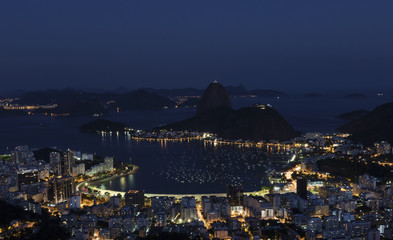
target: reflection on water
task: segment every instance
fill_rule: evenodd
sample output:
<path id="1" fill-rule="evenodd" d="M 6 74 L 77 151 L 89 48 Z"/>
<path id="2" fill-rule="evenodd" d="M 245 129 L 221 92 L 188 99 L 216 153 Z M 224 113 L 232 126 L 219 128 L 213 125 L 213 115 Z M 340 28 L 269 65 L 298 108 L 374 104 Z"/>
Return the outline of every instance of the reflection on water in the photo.
<path id="1" fill-rule="evenodd" d="M 225 183 L 243 183 L 246 189 L 252 190 L 260 187 L 261 182 L 265 181 L 265 171 L 275 168 L 278 161 L 274 158 L 257 151 L 244 152 L 240 149 L 214 148 L 199 142 L 181 143 L 157 142 L 133 142 L 128 136 L 114 135 L 110 137 L 91 134 L 82 134 L 78 132 L 79 126 L 96 118 L 90 117 L 68 117 L 28 116 L 24 117 L 0 117 L 0 153 L 7 153 L 17 145 L 28 145 L 34 148 L 51 147 L 57 147 L 61 149 L 71 149 L 86 152 L 95 153 L 103 157 L 108 156 L 114 156 L 116 160 L 130 162 L 141 167 L 135 175 L 117 179 L 101 184 L 107 189 L 126 191 L 130 188 L 137 189 L 144 189 L 149 192 L 162 193 L 192 193 L 225 192 Z M 393 100 L 391 96 L 386 94 L 382 97 L 369 97 L 362 99 L 346 99 L 341 96 L 335 97 L 305 98 L 301 96 L 289 96 L 278 99 L 264 98 L 233 98 L 233 104 L 235 108 L 252 105 L 254 103 L 271 103 L 296 129 L 304 132 L 311 131 L 332 131 L 346 122 L 335 117 L 341 113 L 360 109 L 371 110 L 379 105 Z M 195 115 L 195 109 L 179 109 L 160 111 L 134 111 L 114 113 L 104 118 L 110 120 L 125 123 L 136 129 L 148 129 L 187 118 Z"/>
<path id="2" fill-rule="evenodd" d="M 259 190 L 266 182 L 266 173 L 273 170 L 282 167 L 282 163 L 287 161 L 290 156 L 286 155 L 271 156 L 259 149 L 240 148 L 236 146 L 215 146 L 198 141 L 184 142 L 144 142 L 130 140 L 133 148 L 132 155 L 132 162 L 140 167 L 139 171 L 134 175 L 130 175 L 109 181 L 100 185 L 101 188 L 119 191 L 126 191 L 130 189 L 143 189 L 148 192 L 161 193 L 208 193 L 225 191 L 225 185 L 230 183 L 235 184 L 242 184 L 247 191 Z M 105 140 L 109 145 L 111 141 L 116 141 L 112 136 Z"/>

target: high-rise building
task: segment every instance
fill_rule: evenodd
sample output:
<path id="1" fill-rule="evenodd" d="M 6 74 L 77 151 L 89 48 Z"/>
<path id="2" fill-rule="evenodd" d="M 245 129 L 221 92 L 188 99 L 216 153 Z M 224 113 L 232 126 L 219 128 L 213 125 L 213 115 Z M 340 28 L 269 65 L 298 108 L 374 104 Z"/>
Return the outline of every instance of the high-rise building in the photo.
<path id="1" fill-rule="evenodd" d="M 126 193 L 125 194 L 125 205 L 128 206 L 134 206 L 139 210 L 143 208 L 145 204 L 144 191 L 136 190 L 130 190 Z"/>
<path id="2" fill-rule="evenodd" d="M 50 160 L 51 170 L 57 175 L 62 175 L 62 171 L 61 156 L 59 152 L 51 152 L 50 155 Z"/>
<path id="3" fill-rule="evenodd" d="M 72 176 L 84 175 L 85 173 L 85 164 L 83 163 L 75 165 L 72 166 Z"/>
<path id="4" fill-rule="evenodd" d="M 66 150 L 68 151 L 64 152 L 63 159 L 63 174 L 67 176 L 71 176 L 72 174 L 72 167 L 75 163 L 74 155 L 72 151 L 70 150 Z"/>
<path id="5" fill-rule="evenodd" d="M 104 162 L 105 160 L 105 164 L 107 164 L 107 171 L 113 171 L 113 165 L 114 161 L 113 157 L 105 157 Z"/>
<path id="6" fill-rule="evenodd" d="M 57 204 L 58 203 L 66 201 L 71 197 L 74 192 L 74 178 L 72 177 L 64 177 L 62 178 L 54 178 L 49 181 L 48 198 L 48 200 L 53 202 Z"/>
<path id="7" fill-rule="evenodd" d="M 28 169 L 30 170 L 19 171 L 17 174 L 17 176 L 19 190 L 22 185 L 29 184 L 37 183 L 38 181 L 38 170 L 36 169 Z"/>
<path id="8" fill-rule="evenodd" d="M 306 200 L 307 198 L 307 179 L 303 178 L 298 178 L 297 181 L 297 194 L 302 198 Z"/>
<path id="9" fill-rule="evenodd" d="M 231 206 L 243 206 L 243 187 L 240 185 L 235 185 L 227 184 L 226 188 L 228 201 Z"/>
<path id="10" fill-rule="evenodd" d="M 81 207 L 81 196 L 79 195 L 75 195 L 71 197 L 69 201 L 69 207 L 72 209 L 80 209 Z"/>
<path id="11" fill-rule="evenodd" d="M 11 151 L 11 154 L 12 162 L 16 164 L 20 164 L 25 162 L 26 160 L 30 159 L 34 159 L 34 154 L 31 150 L 30 151 L 28 146 L 17 146 L 14 151 Z"/>
<path id="12" fill-rule="evenodd" d="M 376 189 L 376 185 L 377 181 L 375 177 L 370 176 L 366 174 L 365 175 L 359 176 L 359 186 L 362 188 Z"/>

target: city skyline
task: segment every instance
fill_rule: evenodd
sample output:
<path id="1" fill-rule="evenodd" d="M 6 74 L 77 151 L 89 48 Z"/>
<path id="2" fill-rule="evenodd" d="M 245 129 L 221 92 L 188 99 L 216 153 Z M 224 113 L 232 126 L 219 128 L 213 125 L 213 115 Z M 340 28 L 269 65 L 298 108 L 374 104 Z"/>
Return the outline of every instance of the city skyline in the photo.
<path id="1" fill-rule="evenodd" d="M 393 1 L 384 0 L 377 2 L 353 0 L 255 1 L 214 0 L 186 1 L 182 0 L 116 1 L 99 0 L 71 1 L 22 1 L 0 1 L 0 155 L 0 239 L 123 240 L 239 240 L 294 239 L 301 240 L 334 239 L 376 240 L 393 238 Z"/>

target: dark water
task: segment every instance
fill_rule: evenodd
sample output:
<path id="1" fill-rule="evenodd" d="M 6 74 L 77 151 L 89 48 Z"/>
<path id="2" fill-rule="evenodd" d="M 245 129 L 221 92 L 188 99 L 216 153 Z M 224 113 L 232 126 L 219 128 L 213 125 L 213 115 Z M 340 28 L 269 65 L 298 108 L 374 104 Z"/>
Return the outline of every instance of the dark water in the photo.
<path id="1" fill-rule="evenodd" d="M 90 152 L 105 156 L 115 156 L 117 160 L 129 161 L 141 167 L 139 172 L 135 175 L 111 181 L 102 186 L 109 189 L 118 190 L 126 190 L 130 188 L 144 189 L 148 192 L 165 193 L 171 193 L 224 192 L 226 183 L 243 183 L 246 190 L 259 189 L 264 179 L 265 171 L 270 168 L 274 168 L 275 161 L 267 158 L 263 153 L 256 151 L 245 151 L 241 149 L 217 148 L 206 146 L 199 142 L 185 143 L 169 143 L 165 145 L 158 142 L 133 142 L 123 136 L 103 137 L 99 135 L 78 133 L 78 128 L 81 124 L 91 121 L 93 117 L 74 117 L 56 118 L 44 116 L 28 116 L 24 117 L 4 117 L 0 119 L 0 153 L 6 153 L 18 145 L 28 145 L 34 148 L 49 147 L 68 148 L 84 152 Z M 328 97 L 306 98 L 302 96 L 292 96 L 279 99 L 265 98 L 232 98 L 234 108 L 238 108 L 256 103 L 270 103 L 298 130 L 305 132 L 313 131 L 326 132 L 331 132 L 346 122 L 335 117 L 345 112 L 363 109 L 370 110 L 383 103 L 393 101 L 391 97 L 385 96 L 379 97 L 375 96 L 362 99 L 345 99 L 341 97 Z M 172 109 L 163 111 L 136 111 L 113 113 L 105 118 L 125 123 L 136 129 L 146 129 L 184 119 L 195 114 L 195 109 Z"/>

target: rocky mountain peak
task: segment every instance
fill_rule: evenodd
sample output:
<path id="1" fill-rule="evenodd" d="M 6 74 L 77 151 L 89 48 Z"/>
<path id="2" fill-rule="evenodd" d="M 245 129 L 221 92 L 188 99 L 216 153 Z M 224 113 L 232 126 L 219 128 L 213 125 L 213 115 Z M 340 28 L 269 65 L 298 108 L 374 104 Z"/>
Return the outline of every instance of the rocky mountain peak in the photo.
<path id="1" fill-rule="evenodd" d="M 225 108 L 232 109 L 231 99 L 226 90 L 221 84 L 216 81 L 212 81 L 206 89 L 198 105 L 197 114 L 197 115 L 213 110 L 211 109 L 221 108 Z"/>

